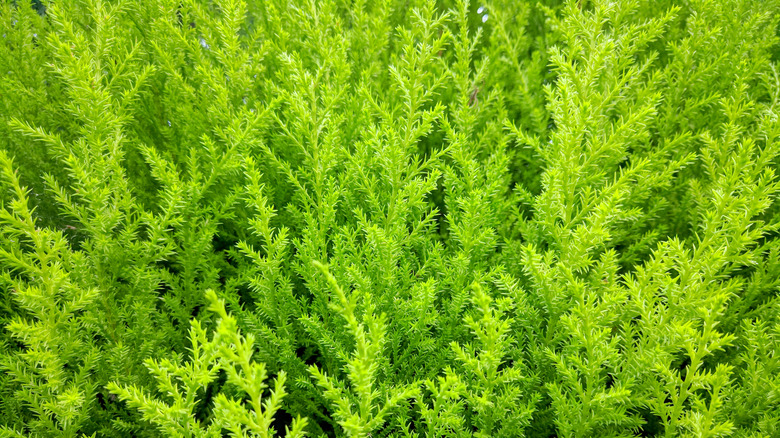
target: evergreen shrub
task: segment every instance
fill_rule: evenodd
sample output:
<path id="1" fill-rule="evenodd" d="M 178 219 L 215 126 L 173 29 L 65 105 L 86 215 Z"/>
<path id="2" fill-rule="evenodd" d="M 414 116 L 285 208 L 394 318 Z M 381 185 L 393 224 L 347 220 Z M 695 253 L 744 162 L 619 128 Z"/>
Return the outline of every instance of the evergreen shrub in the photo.
<path id="1" fill-rule="evenodd" d="M 0 436 L 5 437 L 676 437 L 780 437 L 780 77 L 779 0 L 283 0 L 1 0 L 0 10 Z"/>

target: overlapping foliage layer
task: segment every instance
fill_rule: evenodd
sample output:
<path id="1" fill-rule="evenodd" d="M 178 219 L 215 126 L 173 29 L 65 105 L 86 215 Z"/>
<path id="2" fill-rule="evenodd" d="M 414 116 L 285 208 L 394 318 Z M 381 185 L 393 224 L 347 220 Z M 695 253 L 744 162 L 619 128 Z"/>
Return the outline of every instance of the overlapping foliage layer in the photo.
<path id="1" fill-rule="evenodd" d="M 780 154 L 779 0 L 459 1 L 439 0 L 3 0 L 0 6 L 0 173 L 2 177 L 0 227 L 0 436 L 93 437 L 302 437 L 780 437 L 780 253 L 777 167 Z"/>

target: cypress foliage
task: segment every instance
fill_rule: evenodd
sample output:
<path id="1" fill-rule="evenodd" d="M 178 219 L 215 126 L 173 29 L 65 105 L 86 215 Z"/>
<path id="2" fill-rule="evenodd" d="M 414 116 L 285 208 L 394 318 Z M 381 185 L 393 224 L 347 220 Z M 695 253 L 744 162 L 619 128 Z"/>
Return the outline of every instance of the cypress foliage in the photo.
<path id="1" fill-rule="evenodd" d="M 564 0 L 560 1 L 378 0 L 9 0 L 0 2 L 0 402 L 0 436 L 15 437 L 551 437 L 780 437 L 780 206 L 779 0 Z"/>

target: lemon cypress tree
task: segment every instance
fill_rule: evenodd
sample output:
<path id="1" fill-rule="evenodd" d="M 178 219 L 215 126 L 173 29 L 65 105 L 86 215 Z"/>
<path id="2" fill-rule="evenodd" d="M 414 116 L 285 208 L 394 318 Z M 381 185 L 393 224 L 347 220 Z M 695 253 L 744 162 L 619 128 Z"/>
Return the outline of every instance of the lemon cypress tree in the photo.
<path id="1" fill-rule="evenodd" d="M 774 436 L 780 431 L 778 297 L 780 266 L 778 243 L 778 2 L 774 0 L 565 0 L 561 1 L 369 0 L 9 0 L 0 4 L 0 280 L 2 284 L 0 352 L 0 436 L 136 436 L 495 437 Z"/>

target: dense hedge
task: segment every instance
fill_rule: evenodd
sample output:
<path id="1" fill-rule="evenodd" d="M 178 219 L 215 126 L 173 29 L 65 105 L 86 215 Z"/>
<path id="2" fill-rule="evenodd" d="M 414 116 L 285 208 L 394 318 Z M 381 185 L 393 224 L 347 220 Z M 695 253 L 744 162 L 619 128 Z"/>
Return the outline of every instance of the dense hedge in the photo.
<path id="1" fill-rule="evenodd" d="M 218 437 L 222 436 L 353 437 L 780 437 L 780 178 L 780 85 L 778 31 L 780 0 L 485 0 L 484 4 L 452 0 L 1 0 L 0 5 L 0 325 L 0 437 Z"/>

